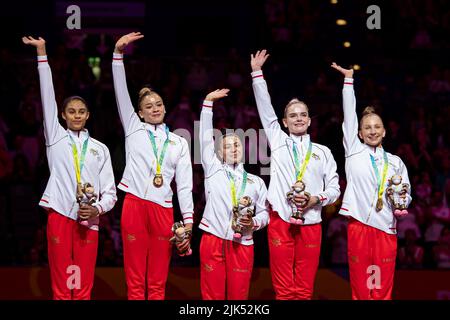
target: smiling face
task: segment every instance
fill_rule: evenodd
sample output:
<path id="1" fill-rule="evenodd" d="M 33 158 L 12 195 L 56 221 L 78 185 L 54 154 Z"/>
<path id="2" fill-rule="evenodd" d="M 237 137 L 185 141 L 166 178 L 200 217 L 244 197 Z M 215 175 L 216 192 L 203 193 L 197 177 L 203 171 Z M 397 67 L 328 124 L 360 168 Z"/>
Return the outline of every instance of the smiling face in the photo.
<path id="1" fill-rule="evenodd" d="M 89 112 L 86 105 L 80 100 L 74 99 L 67 103 L 63 112 L 62 113 L 63 118 L 66 122 L 67 126 L 70 130 L 77 131 L 83 130 L 85 126 L 86 122 L 89 117 Z"/>
<path id="2" fill-rule="evenodd" d="M 142 98 L 140 105 L 139 115 L 146 123 L 155 124 L 160 124 L 163 122 L 165 114 L 165 107 L 162 99 L 159 95 L 155 93 L 151 93 Z"/>
<path id="3" fill-rule="evenodd" d="M 241 162 L 243 154 L 243 147 L 241 141 L 238 136 L 234 135 L 225 136 L 221 141 L 221 144 L 218 149 L 219 155 L 225 163 L 230 164 L 236 164 Z"/>
<path id="4" fill-rule="evenodd" d="M 288 128 L 289 133 L 296 135 L 303 135 L 307 133 L 307 130 L 311 123 L 307 106 L 303 103 L 299 102 L 291 105 L 287 107 L 285 111 L 285 115 L 283 119 L 283 123 L 286 128 Z"/>
<path id="5" fill-rule="evenodd" d="M 361 121 L 361 124 L 359 132 L 359 136 L 364 142 L 366 144 L 372 147 L 377 147 L 381 146 L 382 140 L 385 137 L 386 133 L 383 123 L 381 119 L 378 115 L 374 114 L 370 114 L 363 117 Z"/>

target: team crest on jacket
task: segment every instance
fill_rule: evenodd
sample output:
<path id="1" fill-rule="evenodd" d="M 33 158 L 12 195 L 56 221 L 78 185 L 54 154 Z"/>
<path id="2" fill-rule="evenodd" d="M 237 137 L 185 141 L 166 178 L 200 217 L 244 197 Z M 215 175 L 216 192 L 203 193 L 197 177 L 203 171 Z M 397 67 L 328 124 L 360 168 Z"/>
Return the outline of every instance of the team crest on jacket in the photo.
<path id="1" fill-rule="evenodd" d="M 172 145 L 176 145 L 176 142 L 172 140 L 171 140 L 168 142 Z"/>
<path id="2" fill-rule="evenodd" d="M 98 150 L 94 149 L 91 148 L 90 151 L 93 156 L 98 156 L 99 152 L 98 154 Z"/>
<path id="3" fill-rule="evenodd" d="M 312 157 L 316 160 L 320 160 L 320 158 L 317 154 L 313 153 L 312 152 Z"/>

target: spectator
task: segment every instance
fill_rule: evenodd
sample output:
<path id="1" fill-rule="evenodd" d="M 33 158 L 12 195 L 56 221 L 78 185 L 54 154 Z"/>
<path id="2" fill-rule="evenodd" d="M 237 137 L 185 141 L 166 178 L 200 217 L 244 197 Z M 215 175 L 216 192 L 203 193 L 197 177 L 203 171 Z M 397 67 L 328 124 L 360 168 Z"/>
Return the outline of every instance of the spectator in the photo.
<path id="1" fill-rule="evenodd" d="M 424 199 L 426 203 L 430 203 L 431 196 L 432 192 L 432 185 L 429 172 L 424 171 L 426 172 L 422 172 L 420 181 L 417 181 L 417 184 L 413 187 L 413 192 L 415 192 L 415 198 L 417 198 Z"/>
<path id="2" fill-rule="evenodd" d="M 196 116 L 191 107 L 189 100 L 187 96 L 183 96 L 180 101 L 173 110 L 171 110 L 167 118 L 167 122 L 170 127 L 174 130 L 180 129 L 184 129 L 188 131 L 191 137 L 195 136 L 194 135 L 194 123 Z"/>
<path id="3" fill-rule="evenodd" d="M 397 145 L 398 146 L 397 153 L 398 156 L 405 160 L 405 163 L 411 171 L 411 173 L 416 173 L 419 168 L 418 160 L 412 148 L 411 144 L 407 143 L 400 144 L 400 145 L 396 144 L 389 139 L 390 140 L 387 140 L 389 146 L 391 146 L 390 149 Z"/>
<path id="4" fill-rule="evenodd" d="M 414 233 L 415 239 L 420 239 L 421 237 L 421 233 L 419 227 L 416 222 L 416 218 L 415 215 L 410 213 L 404 217 L 398 220 L 397 225 L 398 236 L 399 240 L 403 240 L 407 241 L 407 232 Z"/>
<path id="5" fill-rule="evenodd" d="M 450 223 L 450 211 L 447 205 L 446 198 L 447 197 L 444 197 L 442 192 L 436 192 L 434 195 L 433 200 L 434 198 L 434 204 L 431 208 L 431 213 L 434 219 L 435 218 L 443 224 L 447 224 Z"/>
<path id="6" fill-rule="evenodd" d="M 341 215 L 336 215 L 329 223 L 327 233 L 327 237 L 331 244 L 331 262 L 332 266 L 337 267 L 341 267 L 346 265 L 348 261 L 347 250 L 347 234 L 348 218 Z"/>
<path id="7" fill-rule="evenodd" d="M 434 259 L 436 266 L 440 269 L 450 269 L 450 228 L 448 227 L 444 227 L 446 228 L 443 228 L 437 244 L 433 249 Z"/>
<path id="8" fill-rule="evenodd" d="M 423 263 L 424 251 L 423 247 L 417 244 L 417 235 L 415 229 L 407 229 L 405 233 L 405 245 L 399 249 L 399 259 L 398 263 L 400 268 L 418 269 L 422 268 Z"/>
<path id="9" fill-rule="evenodd" d="M 6 145 L 7 144 L 0 139 L 0 183 L 7 180 L 12 173 L 13 171 L 13 160 L 10 154 L 7 149 Z"/>
<path id="10" fill-rule="evenodd" d="M 434 201 L 434 206 L 430 209 L 429 218 L 430 222 L 427 227 L 424 236 L 424 242 L 425 240 L 424 247 L 426 252 L 425 257 L 425 262 L 426 266 L 431 267 L 435 267 L 435 260 L 432 253 L 433 248 L 438 242 L 440 236 L 444 228 L 444 224 L 439 219 L 440 214 L 439 210 L 441 206 L 440 202 L 443 201 L 439 197 L 435 197 L 433 201 Z"/>

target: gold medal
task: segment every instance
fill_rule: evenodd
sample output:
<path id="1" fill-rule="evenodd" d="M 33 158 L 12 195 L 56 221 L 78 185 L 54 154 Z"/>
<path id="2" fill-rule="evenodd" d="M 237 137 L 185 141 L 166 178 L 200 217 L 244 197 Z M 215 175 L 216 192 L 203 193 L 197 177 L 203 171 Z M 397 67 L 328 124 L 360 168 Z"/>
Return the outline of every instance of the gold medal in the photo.
<path id="1" fill-rule="evenodd" d="M 156 174 L 153 180 L 153 184 L 156 188 L 160 188 L 163 184 L 163 178 L 162 174 Z"/>
<path id="2" fill-rule="evenodd" d="M 383 202 L 381 198 L 380 197 L 377 201 L 376 208 L 377 211 L 381 211 L 383 207 Z"/>
<path id="3" fill-rule="evenodd" d="M 152 132 L 149 129 L 148 132 L 149 136 L 156 161 L 156 172 L 155 176 L 153 180 L 153 184 L 156 188 L 160 188 L 163 184 L 163 177 L 161 173 L 161 168 L 166 151 L 170 140 L 169 139 L 169 130 L 167 125 L 165 129 L 166 133 L 166 139 L 162 148 L 160 155 L 158 157 L 158 149 L 156 145 L 155 138 Z"/>

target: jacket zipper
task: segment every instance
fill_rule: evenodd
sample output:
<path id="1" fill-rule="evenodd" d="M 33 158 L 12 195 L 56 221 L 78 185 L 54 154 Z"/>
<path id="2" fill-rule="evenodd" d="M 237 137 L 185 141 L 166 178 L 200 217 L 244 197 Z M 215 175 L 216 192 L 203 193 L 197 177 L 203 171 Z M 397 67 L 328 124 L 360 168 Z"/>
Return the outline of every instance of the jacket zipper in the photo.
<path id="1" fill-rule="evenodd" d="M 371 204 L 369 213 L 368 217 L 366 221 L 367 224 L 370 219 L 371 215 L 371 214 L 373 210 L 374 206 L 373 205 L 375 200 L 373 200 Z M 378 190 L 376 187 L 376 199 L 378 196 Z"/>

